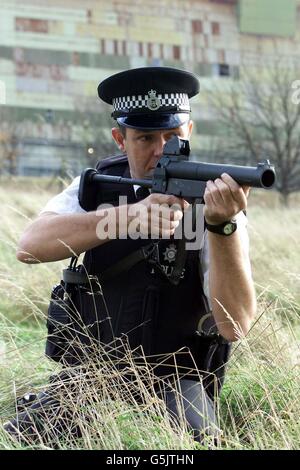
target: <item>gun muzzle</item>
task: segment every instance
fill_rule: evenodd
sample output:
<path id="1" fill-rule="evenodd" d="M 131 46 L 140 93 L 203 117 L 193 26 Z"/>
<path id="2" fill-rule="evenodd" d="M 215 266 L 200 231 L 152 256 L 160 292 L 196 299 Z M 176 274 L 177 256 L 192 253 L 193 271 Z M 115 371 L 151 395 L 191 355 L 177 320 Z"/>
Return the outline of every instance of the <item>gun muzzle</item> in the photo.
<path id="1" fill-rule="evenodd" d="M 253 187 L 263 188 L 268 189 L 272 188 L 275 182 L 276 178 L 274 167 L 270 164 L 269 160 L 263 161 L 265 162 L 258 163 L 257 167 L 251 167 L 234 165 L 190 162 L 189 161 L 181 162 L 171 162 L 165 167 L 169 178 L 178 178 L 205 181 L 219 179 L 223 173 L 228 173 L 239 185 L 247 185 Z"/>

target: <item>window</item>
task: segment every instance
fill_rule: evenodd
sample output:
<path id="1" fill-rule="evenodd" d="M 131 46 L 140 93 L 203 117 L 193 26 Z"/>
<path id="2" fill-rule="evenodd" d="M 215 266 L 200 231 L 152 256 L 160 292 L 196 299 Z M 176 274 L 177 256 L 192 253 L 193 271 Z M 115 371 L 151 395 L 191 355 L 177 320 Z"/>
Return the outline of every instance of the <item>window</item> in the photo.
<path id="1" fill-rule="evenodd" d="M 220 24 L 217 22 L 213 22 L 211 23 L 212 33 L 214 35 L 220 35 Z"/>
<path id="2" fill-rule="evenodd" d="M 143 55 L 143 43 L 139 42 L 138 44 L 139 52 L 139 56 L 142 57 L 143 57 L 144 53 Z"/>
<path id="3" fill-rule="evenodd" d="M 221 77 L 229 76 L 231 75 L 230 70 L 230 66 L 227 64 L 222 64 L 218 63 L 220 64 L 212 64 L 212 75 L 215 76 L 223 76 Z"/>
<path id="4" fill-rule="evenodd" d="M 203 32 L 202 21 L 200 20 L 192 20 L 192 30 L 193 34 L 201 34 Z"/>
<path id="5" fill-rule="evenodd" d="M 176 60 L 180 60 L 180 47 L 178 46 L 173 46 L 173 58 Z"/>
<path id="6" fill-rule="evenodd" d="M 151 43 L 148 43 L 147 46 L 147 55 L 149 59 L 150 57 L 150 60 L 153 56 L 153 47 Z"/>
<path id="7" fill-rule="evenodd" d="M 80 56 L 78 52 L 73 52 L 72 55 L 72 65 L 77 66 L 81 65 L 80 64 Z"/>
<path id="8" fill-rule="evenodd" d="M 114 40 L 114 55 L 118 55 L 118 41 L 116 40 Z"/>
<path id="9" fill-rule="evenodd" d="M 87 15 L 88 23 L 92 23 L 92 10 L 88 9 L 87 11 Z"/>
<path id="10" fill-rule="evenodd" d="M 48 22 L 47 20 L 35 19 L 16 17 L 15 20 L 15 30 L 18 31 L 25 32 L 44 33 L 48 33 Z"/>
<path id="11" fill-rule="evenodd" d="M 228 64 L 218 64 L 219 70 L 219 76 L 230 76 L 230 69 Z"/>
<path id="12" fill-rule="evenodd" d="M 159 45 L 160 55 L 160 59 L 164 59 L 164 54 L 165 56 L 164 51 L 164 45 L 162 44 Z"/>
<path id="13" fill-rule="evenodd" d="M 105 39 L 101 39 L 100 42 L 100 53 L 105 55 L 106 54 Z"/>

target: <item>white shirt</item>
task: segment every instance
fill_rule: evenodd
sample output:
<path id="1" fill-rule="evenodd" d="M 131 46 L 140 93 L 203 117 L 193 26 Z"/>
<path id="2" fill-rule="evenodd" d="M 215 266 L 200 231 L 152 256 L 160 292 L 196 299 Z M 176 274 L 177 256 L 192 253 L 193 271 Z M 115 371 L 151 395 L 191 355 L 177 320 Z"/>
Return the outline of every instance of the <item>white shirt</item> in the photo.
<path id="1" fill-rule="evenodd" d="M 47 212 L 53 212 L 59 214 L 84 213 L 87 212 L 79 205 L 78 195 L 80 179 L 78 175 L 68 187 L 59 194 L 50 199 L 46 205 L 39 214 Z M 203 290 L 211 306 L 209 291 L 209 251 L 207 231 L 205 231 L 201 246 L 200 259 L 203 275 Z M 244 251 L 249 260 L 249 239 L 247 229 L 247 219 L 243 212 L 241 212 L 236 216 L 237 224 L 237 231 L 240 237 Z M 251 275 L 250 261 L 247 266 L 248 273 Z M 134 187 L 135 191 L 139 186 Z"/>

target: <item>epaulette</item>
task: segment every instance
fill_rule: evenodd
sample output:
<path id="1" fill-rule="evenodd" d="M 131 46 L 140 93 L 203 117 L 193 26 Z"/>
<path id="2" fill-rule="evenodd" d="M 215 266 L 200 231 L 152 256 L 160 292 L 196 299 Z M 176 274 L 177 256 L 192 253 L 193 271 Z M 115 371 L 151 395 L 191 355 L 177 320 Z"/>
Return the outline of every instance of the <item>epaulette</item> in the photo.
<path id="1" fill-rule="evenodd" d="M 99 161 L 96 166 L 96 169 L 99 170 L 103 170 L 108 168 L 114 166 L 122 164 L 128 164 L 128 160 L 127 155 L 126 155 L 122 154 L 124 155 L 111 156 Z"/>

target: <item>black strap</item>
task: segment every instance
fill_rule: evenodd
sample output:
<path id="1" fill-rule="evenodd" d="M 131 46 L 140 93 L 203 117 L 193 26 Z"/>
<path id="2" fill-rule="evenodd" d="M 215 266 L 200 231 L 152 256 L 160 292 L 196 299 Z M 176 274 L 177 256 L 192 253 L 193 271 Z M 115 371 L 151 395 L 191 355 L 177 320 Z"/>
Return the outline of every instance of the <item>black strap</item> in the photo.
<path id="1" fill-rule="evenodd" d="M 65 285 L 84 284 L 88 284 L 91 280 L 86 273 L 78 271 L 79 270 L 71 270 L 68 266 L 68 268 L 63 270 L 63 278 Z"/>
<path id="2" fill-rule="evenodd" d="M 123 272 L 128 271 L 132 267 L 141 261 L 148 260 L 156 249 L 157 243 L 152 242 L 139 249 L 127 256 L 123 258 L 112 266 L 108 268 L 100 274 L 99 278 L 95 276 L 90 276 L 86 273 L 81 271 L 75 270 L 72 266 L 74 262 L 72 257 L 71 263 L 68 268 L 63 270 L 63 279 L 66 284 L 88 284 L 93 281 L 101 282 L 106 281 L 118 275 Z"/>
<path id="3" fill-rule="evenodd" d="M 127 256 L 123 258 L 112 266 L 106 269 L 100 276 L 100 281 L 106 281 L 116 276 L 125 271 L 127 271 L 132 267 L 138 263 L 145 260 L 149 259 L 149 258 L 155 249 L 155 243 L 152 242 L 147 245 L 139 249 Z"/>
<path id="4" fill-rule="evenodd" d="M 186 245 L 187 239 L 183 233 L 183 237 L 178 242 L 178 248 L 174 266 L 171 276 L 167 276 L 163 269 L 160 266 L 155 257 L 159 242 L 152 242 L 145 246 L 135 251 L 129 255 L 123 258 L 100 274 L 98 282 L 101 282 L 109 280 L 118 275 L 131 269 L 133 266 L 142 261 L 147 260 L 158 269 L 165 278 L 174 285 L 178 285 L 185 265 L 187 256 Z M 63 271 L 64 281 L 69 284 L 87 284 L 96 279 L 94 276 L 89 276 L 85 273 L 77 270 L 76 265 L 78 258 L 72 257 L 69 267 Z M 149 195 L 149 189 L 141 187 L 137 191 L 137 198 L 142 199 Z M 197 200 L 195 200 L 192 207 L 192 218 L 193 230 L 195 230 L 196 220 L 196 212 Z"/>
<path id="5" fill-rule="evenodd" d="M 184 267 L 186 263 L 187 252 L 186 247 L 187 240 L 183 230 L 183 237 L 179 240 L 178 245 L 178 249 L 173 270 L 169 280 L 172 284 L 177 285 L 179 284 L 180 280 Z M 199 199 L 195 199 L 192 206 L 192 228 L 194 232 L 196 225 L 196 218 L 197 216 L 196 211 L 197 205 L 200 201 Z M 182 220 L 182 225 L 183 223 L 184 217 Z"/>

